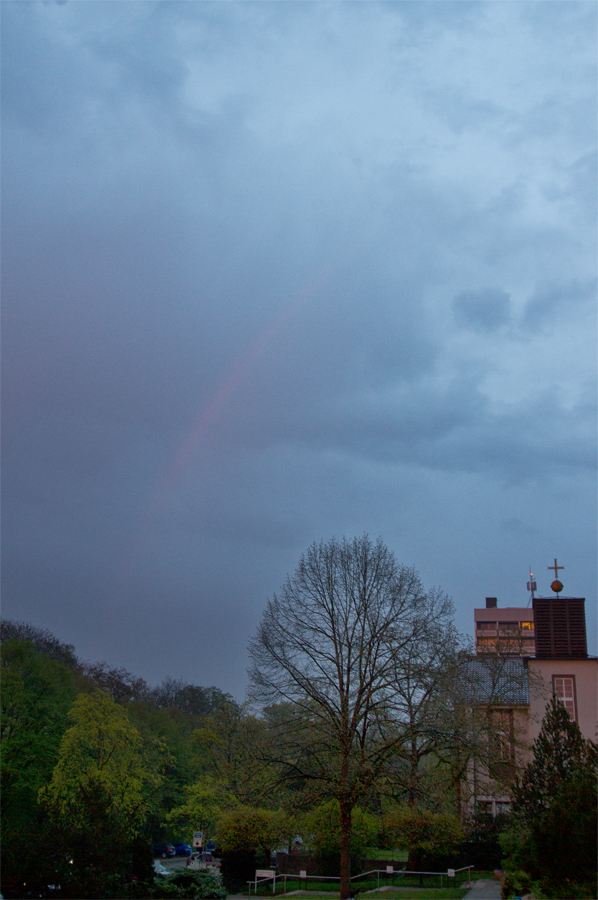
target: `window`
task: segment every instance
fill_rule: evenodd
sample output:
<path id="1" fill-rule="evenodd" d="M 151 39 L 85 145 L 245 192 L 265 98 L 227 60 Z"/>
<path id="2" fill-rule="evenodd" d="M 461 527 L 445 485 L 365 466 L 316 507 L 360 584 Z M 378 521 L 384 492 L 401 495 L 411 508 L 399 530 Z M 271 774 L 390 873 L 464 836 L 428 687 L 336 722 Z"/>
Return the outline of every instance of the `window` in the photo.
<path id="1" fill-rule="evenodd" d="M 507 762 L 511 761 L 514 753 L 513 730 L 513 710 L 492 710 L 492 721 L 494 733 L 494 751 L 498 759 L 503 762 Z"/>
<path id="2" fill-rule="evenodd" d="M 497 644 L 496 637 L 492 638 L 478 638 L 477 642 L 477 646 L 479 650 L 483 650 L 485 648 L 489 649 L 496 648 Z"/>
<path id="3" fill-rule="evenodd" d="M 535 629 L 534 622 L 522 622 L 521 621 L 520 626 L 523 631 L 534 631 Z"/>
<path id="4" fill-rule="evenodd" d="M 477 629 L 483 631 L 490 631 L 495 630 L 497 626 L 497 622 L 477 622 Z"/>
<path id="5" fill-rule="evenodd" d="M 511 811 L 511 803 L 508 801 L 496 801 L 495 805 L 496 809 L 496 815 L 506 814 Z"/>
<path id="6" fill-rule="evenodd" d="M 478 800 L 477 803 L 478 810 L 483 813 L 492 815 L 493 811 L 493 804 L 492 800 Z"/>
<path id="7" fill-rule="evenodd" d="M 499 629 L 504 631 L 515 632 L 519 629 L 519 622 L 499 622 Z"/>
<path id="8" fill-rule="evenodd" d="M 555 697 L 562 703 L 573 720 L 576 721 L 575 682 L 574 676 L 553 676 L 553 689 Z"/>

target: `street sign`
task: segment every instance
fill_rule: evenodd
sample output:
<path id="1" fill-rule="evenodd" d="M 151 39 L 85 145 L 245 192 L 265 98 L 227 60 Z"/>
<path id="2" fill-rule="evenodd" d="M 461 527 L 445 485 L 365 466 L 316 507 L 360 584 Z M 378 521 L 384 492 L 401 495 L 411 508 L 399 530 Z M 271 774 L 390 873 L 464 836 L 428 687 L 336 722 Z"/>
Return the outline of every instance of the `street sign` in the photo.
<path id="1" fill-rule="evenodd" d="M 195 831 L 193 835 L 193 847 L 200 850 L 203 846 L 203 832 L 199 831 Z"/>

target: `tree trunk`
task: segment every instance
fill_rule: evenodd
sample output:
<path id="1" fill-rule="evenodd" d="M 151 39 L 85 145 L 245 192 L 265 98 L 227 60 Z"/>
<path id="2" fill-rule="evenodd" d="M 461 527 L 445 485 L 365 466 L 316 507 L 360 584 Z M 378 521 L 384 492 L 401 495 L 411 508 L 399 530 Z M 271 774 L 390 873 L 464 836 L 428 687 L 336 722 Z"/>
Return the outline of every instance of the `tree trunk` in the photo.
<path id="1" fill-rule="evenodd" d="M 461 754 L 458 749 L 456 752 L 455 775 L 454 783 L 455 789 L 456 814 L 461 822 L 463 817 L 462 794 L 462 778 L 463 776 L 461 760 Z"/>
<path id="2" fill-rule="evenodd" d="M 414 808 L 416 804 L 416 787 L 418 772 L 418 767 L 419 761 L 416 742 L 412 739 L 410 753 L 410 767 L 409 782 L 407 798 L 407 803 L 410 808 Z"/>
<path id="3" fill-rule="evenodd" d="M 352 810 L 350 801 L 346 798 L 341 798 L 340 803 L 341 840 L 340 859 L 340 900 L 346 900 L 352 896 L 351 875 L 351 831 L 352 827 L 351 814 Z"/>

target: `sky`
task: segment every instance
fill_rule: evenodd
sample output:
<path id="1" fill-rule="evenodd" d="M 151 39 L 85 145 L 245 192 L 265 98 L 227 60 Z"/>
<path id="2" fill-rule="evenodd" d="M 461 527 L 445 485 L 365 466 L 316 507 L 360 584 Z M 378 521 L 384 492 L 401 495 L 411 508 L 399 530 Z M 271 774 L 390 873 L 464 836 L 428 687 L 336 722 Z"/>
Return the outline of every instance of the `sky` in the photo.
<path id="1" fill-rule="evenodd" d="M 589 650 L 596 654 L 596 3 L 571 0 L 352 2 L 110 2 L 2 2 L 3 615 L 47 628 L 86 659 L 124 668 L 156 685 L 166 676 L 221 689 L 244 698 L 248 644 L 270 599 L 313 541 L 362 535 L 380 536 L 402 564 L 417 568 L 426 587 L 440 587 L 454 599 L 458 629 L 473 634 L 473 609 L 495 595 L 499 606 L 527 604 L 530 565 L 540 594 L 549 595 L 555 556 L 566 596 L 586 596 Z"/>

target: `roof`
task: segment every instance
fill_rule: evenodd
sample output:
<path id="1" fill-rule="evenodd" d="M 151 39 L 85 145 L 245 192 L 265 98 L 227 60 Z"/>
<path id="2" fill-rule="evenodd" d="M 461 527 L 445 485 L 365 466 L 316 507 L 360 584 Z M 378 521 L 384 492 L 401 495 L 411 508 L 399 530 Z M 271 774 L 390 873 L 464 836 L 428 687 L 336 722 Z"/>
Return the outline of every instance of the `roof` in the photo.
<path id="1" fill-rule="evenodd" d="M 477 704 L 508 705 L 522 706 L 529 705 L 529 673 L 522 658 L 489 655 L 466 658 L 461 665 L 460 681 L 464 699 Z"/>

